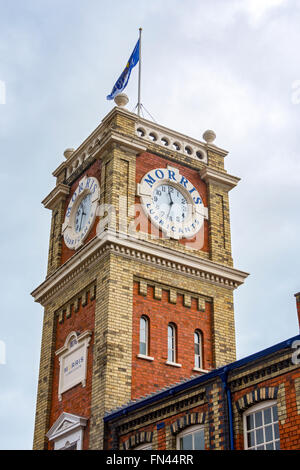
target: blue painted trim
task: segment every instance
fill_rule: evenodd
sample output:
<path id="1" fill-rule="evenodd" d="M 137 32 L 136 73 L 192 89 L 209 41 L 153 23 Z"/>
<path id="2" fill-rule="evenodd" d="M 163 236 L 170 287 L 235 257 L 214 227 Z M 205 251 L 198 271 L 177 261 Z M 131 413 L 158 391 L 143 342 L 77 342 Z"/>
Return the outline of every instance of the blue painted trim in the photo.
<path id="1" fill-rule="evenodd" d="M 156 427 L 157 427 L 157 430 L 163 429 L 165 426 L 165 422 L 162 422 L 158 423 Z"/>
<path id="2" fill-rule="evenodd" d="M 158 401 L 178 393 L 202 383 L 220 376 L 226 372 L 227 374 L 231 371 L 255 361 L 266 356 L 270 355 L 283 349 L 290 348 L 293 342 L 300 339 L 300 334 L 299 334 L 282 342 L 265 349 L 246 357 L 229 364 L 218 369 L 215 369 L 208 373 L 194 378 L 178 385 L 176 385 L 166 390 L 129 405 L 107 415 L 103 418 L 105 423 L 128 414 L 138 409 L 152 404 Z"/>

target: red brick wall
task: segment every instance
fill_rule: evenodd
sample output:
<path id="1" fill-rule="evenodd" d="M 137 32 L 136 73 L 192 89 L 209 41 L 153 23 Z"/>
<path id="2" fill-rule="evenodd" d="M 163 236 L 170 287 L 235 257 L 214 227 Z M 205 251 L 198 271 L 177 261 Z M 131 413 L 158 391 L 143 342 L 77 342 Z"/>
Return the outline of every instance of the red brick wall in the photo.
<path id="1" fill-rule="evenodd" d="M 173 415 L 166 418 L 162 417 L 155 423 L 146 426 L 142 426 L 138 429 L 134 431 L 129 432 L 126 434 L 120 437 L 120 443 L 122 444 L 126 441 L 133 435 L 136 433 L 145 432 L 154 432 L 157 428 L 157 423 L 164 423 L 164 427 L 158 430 L 157 431 L 157 443 L 158 445 L 156 450 L 166 450 L 166 429 L 172 425 L 177 420 L 178 420 L 185 415 L 195 413 L 207 413 L 207 405 L 200 405 L 183 412 L 179 412 Z M 208 449 L 208 444 L 206 441 L 206 449 Z M 109 449 L 109 447 L 106 448 Z"/>
<path id="2" fill-rule="evenodd" d="M 58 418 L 62 412 L 66 412 L 79 415 L 87 418 L 91 417 L 90 416 L 92 377 L 93 349 L 94 337 L 92 335 L 88 350 L 87 371 L 87 379 L 85 388 L 80 383 L 62 394 L 62 400 L 59 402 L 58 395 L 59 373 L 59 360 L 57 356 L 54 357 L 54 364 L 50 421 L 49 429 Z M 89 298 L 87 305 L 83 307 L 81 304 L 78 313 L 73 311 L 71 317 L 65 318 L 63 323 L 59 323 L 57 318 L 56 333 L 56 337 L 55 352 L 63 346 L 67 336 L 70 332 L 75 331 L 81 333 L 87 330 L 94 330 L 95 299 L 91 302 Z M 89 421 L 84 436 L 83 448 L 88 449 Z"/>
<path id="3" fill-rule="evenodd" d="M 71 186 L 69 195 L 66 201 L 65 208 L 65 212 L 66 212 L 68 205 L 75 190 L 79 182 L 85 175 L 97 178 L 100 185 L 101 179 L 101 160 L 96 160 L 88 169 L 87 171 L 83 173 L 75 180 Z M 75 250 L 68 248 L 65 244 L 63 238 L 62 247 L 61 264 L 65 263 L 67 260 L 75 254 Z M 100 217 L 96 217 L 94 224 L 90 232 L 84 242 L 85 244 L 96 236 L 96 228 Z"/>
<path id="4" fill-rule="evenodd" d="M 195 187 L 201 196 L 204 206 L 207 207 L 207 190 L 206 183 L 200 179 L 199 172 L 196 170 L 191 169 L 177 163 L 168 161 L 166 159 L 150 153 L 144 152 L 137 157 L 136 164 L 136 183 L 139 183 L 146 173 L 155 168 L 165 168 L 170 165 L 179 169 L 181 174 L 189 180 Z M 208 221 L 204 220 L 204 243 L 203 247 L 201 240 L 193 245 L 193 249 L 198 249 L 209 253 L 208 232 Z M 147 226 L 147 217 L 141 209 L 141 211 L 137 210 L 136 215 L 142 223 L 143 227 Z M 178 242 L 183 245 L 194 242 L 195 239 L 182 239 Z M 151 234 L 151 229 L 150 220 L 148 220 L 148 233 Z M 140 205 L 140 198 L 136 197 L 136 203 Z M 161 230 L 158 231 L 160 239 L 163 235 Z"/>
<path id="5" fill-rule="evenodd" d="M 296 394 L 294 381 L 296 377 L 300 377 L 300 370 L 297 370 L 276 378 L 264 381 L 258 384 L 257 388 L 272 387 L 276 387 L 283 383 L 285 387 L 286 410 L 287 418 L 283 426 L 279 422 L 280 440 L 280 446 L 282 450 L 300 450 L 300 436 L 299 432 L 300 426 L 300 416 L 297 411 Z M 241 391 L 232 395 L 233 402 L 250 392 L 256 388 L 252 386 L 244 389 Z M 235 450 L 244 450 L 244 437 L 243 434 L 235 437 Z"/>
<path id="6" fill-rule="evenodd" d="M 197 308 L 197 301 L 193 298 L 191 308 L 183 307 L 183 296 L 177 294 L 177 305 L 169 303 L 169 291 L 163 291 L 162 300 L 154 299 L 154 289 L 148 286 L 148 292 L 147 297 L 138 294 L 138 282 L 134 282 L 133 309 L 132 386 L 132 399 L 160 389 L 166 385 L 169 385 L 198 373 L 194 371 L 194 330 L 199 329 L 203 332 L 204 356 L 203 369 L 211 369 L 213 365 L 212 361 L 211 304 L 206 302 L 205 312 L 200 312 Z M 139 350 L 139 324 L 141 315 L 145 315 L 150 319 L 149 346 L 149 351 L 148 355 L 154 357 L 154 362 L 138 358 Z M 170 322 L 174 323 L 177 327 L 177 362 L 183 366 L 179 368 L 166 364 L 167 358 L 167 329 Z"/>

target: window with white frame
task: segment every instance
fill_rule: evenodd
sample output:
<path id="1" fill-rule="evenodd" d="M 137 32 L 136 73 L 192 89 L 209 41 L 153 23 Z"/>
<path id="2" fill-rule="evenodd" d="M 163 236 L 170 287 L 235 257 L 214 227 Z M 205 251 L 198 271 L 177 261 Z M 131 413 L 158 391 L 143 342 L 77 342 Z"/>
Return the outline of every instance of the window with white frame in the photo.
<path id="1" fill-rule="evenodd" d="M 175 363 L 176 361 L 176 328 L 174 324 L 170 323 L 168 326 L 168 361 L 171 362 Z"/>
<path id="2" fill-rule="evenodd" d="M 195 425 L 197 426 L 192 426 L 187 428 L 178 435 L 176 441 L 176 450 L 205 450 L 205 443 L 204 426 Z"/>
<path id="3" fill-rule="evenodd" d="M 148 341 L 149 335 L 149 321 L 147 317 L 143 316 L 140 319 L 140 338 L 139 353 L 142 355 L 147 356 L 149 351 L 149 339 Z"/>
<path id="4" fill-rule="evenodd" d="M 267 401 L 254 406 L 247 410 L 243 415 L 244 433 L 244 448 L 250 450 L 280 450 L 280 443 L 278 419 L 277 405 L 276 401 Z"/>
<path id="5" fill-rule="evenodd" d="M 81 450 L 83 446 L 83 441 L 84 429 L 87 424 L 87 418 L 73 414 L 63 412 L 55 422 L 50 429 L 46 435 L 48 437 L 49 441 L 53 443 L 54 450 Z"/>
<path id="6" fill-rule="evenodd" d="M 152 450 L 152 446 L 151 443 L 144 443 L 146 444 L 142 444 L 134 448 L 133 450 Z"/>
<path id="7" fill-rule="evenodd" d="M 194 332 L 194 364 L 195 368 L 202 369 L 203 367 L 202 348 L 202 334 L 199 329 Z"/>

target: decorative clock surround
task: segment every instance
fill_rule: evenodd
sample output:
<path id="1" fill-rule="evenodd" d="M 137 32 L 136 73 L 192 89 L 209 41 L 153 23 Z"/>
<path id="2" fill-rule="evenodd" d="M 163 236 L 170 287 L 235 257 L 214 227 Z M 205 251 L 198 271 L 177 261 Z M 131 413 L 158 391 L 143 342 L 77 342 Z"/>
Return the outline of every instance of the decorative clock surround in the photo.
<path id="1" fill-rule="evenodd" d="M 168 165 L 167 168 L 157 168 L 152 170 L 145 174 L 141 181 L 137 186 L 137 193 L 141 198 L 142 205 L 145 213 L 151 220 L 153 224 L 169 236 L 175 239 L 188 238 L 193 238 L 203 225 L 204 219 L 208 219 L 208 209 L 204 207 L 202 199 L 196 188 L 186 177 L 182 175 L 178 169 Z"/>
<path id="2" fill-rule="evenodd" d="M 67 209 L 64 222 L 62 228 L 65 244 L 71 249 L 75 250 L 80 247 L 87 236 L 92 226 L 96 216 L 96 210 L 100 195 L 100 188 L 98 180 L 94 177 L 90 177 L 84 176 L 80 181 L 72 196 Z"/>

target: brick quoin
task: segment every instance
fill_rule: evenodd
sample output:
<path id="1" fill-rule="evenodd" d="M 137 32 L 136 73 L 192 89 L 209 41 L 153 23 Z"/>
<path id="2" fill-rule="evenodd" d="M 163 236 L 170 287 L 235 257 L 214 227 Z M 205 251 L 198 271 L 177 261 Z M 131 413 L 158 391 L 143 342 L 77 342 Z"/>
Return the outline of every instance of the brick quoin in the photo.
<path id="1" fill-rule="evenodd" d="M 132 371 L 132 399 L 152 392 L 183 379 L 199 373 L 193 370 L 194 366 L 194 332 L 197 328 L 203 332 L 203 355 L 204 359 L 203 368 L 209 370 L 213 367 L 212 350 L 211 303 L 205 302 L 205 313 L 197 310 L 197 300 L 192 298 L 191 308 L 183 306 L 183 295 L 177 293 L 177 302 L 175 306 L 169 302 L 169 294 L 168 290 L 162 290 L 162 300 L 154 300 L 154 288 L 149 285 L 146 297 L 139 294 L 139 283 L 134 281 L 133 306 Z M 149 338 L 149 356 L 154 357 L 154 361 L 150 361 L 136 357 L 139 353 L 139 341 L 140 319 L 142 315 L 148 316 L 150 325 Z M 177 357 L 176 362 L 183 366 L 179 367 L 167 365 L 167 329 L 170 322 L 174 323 L 177 328 Z"/>
<path id="2" fill-rule="evenodd" d="M 92 381 L 93 349 L 94 336 L 93 334 L 88 348 L 87 367 L 87 378 L 85 387 L 79 384 L 68 390 L 63 393 L 61 402 L 58 398 L 59 370 L 60 372 L 59 359 L 55 354 L 54 361 L 51 408 L 50 417 L 49 429 L 63 412 L 74 414 L 89 418 L 90 416 Z M 94 331 L 95 304 L 95 300 L 91 301 L 88 296 L 88 303 L 84 307 L 80 304 L 79 311 L 75 313 L 73 308 L 72 315 L 68 318 L 64 317 L 64 322 L 60 324 L 57 317 L 56 321 L 56 336 L 55 351 L 61 348 L 64 344 L 67 337 L 70 332 L 75 331 L 79 334 L 87 330 Z M 83 448 L 87 450 L 89 443 L 89 421 L 84 434 Z M 49 450 L 52 445 L 49 442 Z"/>
<path id="3" fill-rule="evenodd" d="M 141 179 L 150 171 L 157 168 L 167 168 L 168 165 L 179 169 L 180 173 L 192 183 L 199 193 L 202 199 L 204 206 L 207 207 L 207 187 L 205 182 L 200 179 L 198 170 L 194 170 L 177 163 L 169 161 L 162 157 L 147 152 L 143 152 L 137 157 L 136 164 L 136 183 L 140 183 Z M 193 245 L 193 249 L 203 250 L 201 251 L 209 252 L 208 234 L 208 221 L 204 220 L 204 245 L 202 246 Z M 148 234 L 151 234 L 151 222 L 145 214 L 143 210 L 139 211 L 137 208 L 136 215 L 142 222 L 144 228 L 148 222 Z M 183 246 L 187 243 L 192 243 L 196 238 L 190 239 L 183 238 L 178 241 Z M 136 203 L 140 205 L 140 198 L 136 196 Z M 159 230 L 159 237 L 162 238 L 163 234 L 161 230 Z M 153 226 L 152 228 L 152 234 L 153 232 Z"/>
<path id="4" fill-rule="evenodd" d="M 72 184 L 70 188 L 70 194 L 66 200 L 65 205 L 64 217 L 67 210 L 68 205 L 77 187 L 79 182 L 84 176 L 97 178 L 100 185 L 101 181 L 101 160 L 96 160 L 87 170 L 87 171 L 79 176 Z M 61 264 L 63 264 L 77 252 L 69 248 L 66 245 L 63 240 L 62 247 L 61 260 Z M 96 229 L 99 221 L 99 217 L 96 217 L 95 221 L 87 237 L 84 241 L 84 245 L 94 238 L 96 235 Z"/>

